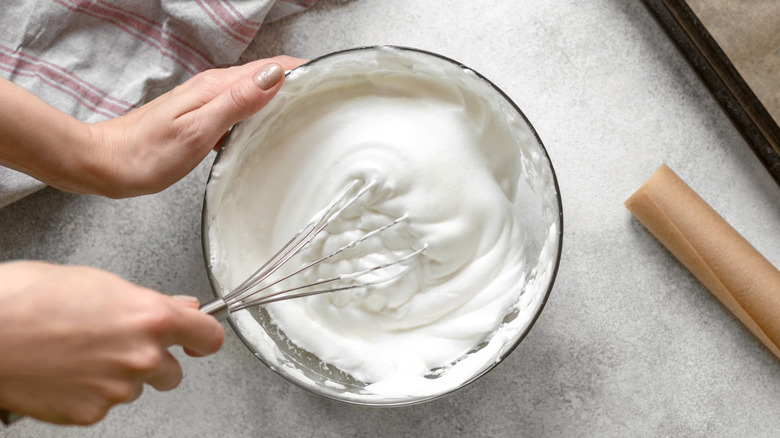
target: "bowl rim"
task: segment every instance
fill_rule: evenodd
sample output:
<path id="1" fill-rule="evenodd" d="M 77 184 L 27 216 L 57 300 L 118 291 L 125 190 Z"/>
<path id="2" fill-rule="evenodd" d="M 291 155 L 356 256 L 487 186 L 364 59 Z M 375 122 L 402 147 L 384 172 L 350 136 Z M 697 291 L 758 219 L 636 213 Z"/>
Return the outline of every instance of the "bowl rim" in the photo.
<path id="1" fill-rule="evenodd" d="M 233 331 L 252 354 L 279 376 L 310 393 L 332 400 L 350 405 L 374 407 L 398 407 L 416 405 L 439 399 L 454 393 L 468 386 L 498 366 L 517 348 L 530 332 L 545 308 L 557 277 L 562 255 L 564 228 L 562 196 L 554 167 L 548 151 L 534 126 L 515 102 L 498 86 L 479 72 L 447 56 L 423 49 L 394 45 L 366 45 L 338 50 L 316 57 L 285 73 L 287 77 L 294 71 L 333 57 L 355 52 L 379 50 L 387 48 L 402 51 L 407 51 L 437 58 L 473 73 L 507 101 L 527 125 L 541 149 L 551 174 L 558 209 L 557 224 L 557 241 L 556 254 L 549 282 L 536 310 L 528 324 L 513 344 L 482 370 L 460 384 L 441 393 L 406 399 L 394 399 L 388 402 L 371 401 L 341 398 L 334 394 L 315 390 L 317 386 L 305 384 L 281 372 L 252 349 L 248 341 L 230 316 L 226 320 Z M 223 140 L 209 171 L 201 209 L 201 242 L 206 271 L 212 293 L 216 298 L 220 297 L 218 292 L 219 286 L 211 270 L 208 230 L 208 187 L 213 175 L 214 168 L 230 141 L 234 129 L 243 122 L 238 122 L 230 128 Z"/>

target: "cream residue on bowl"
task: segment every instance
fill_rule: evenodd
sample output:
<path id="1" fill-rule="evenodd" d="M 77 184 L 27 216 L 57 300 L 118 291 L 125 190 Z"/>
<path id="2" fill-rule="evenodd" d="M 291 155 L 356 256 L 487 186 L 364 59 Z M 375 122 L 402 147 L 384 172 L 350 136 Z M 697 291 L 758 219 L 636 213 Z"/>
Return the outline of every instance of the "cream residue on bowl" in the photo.
<path id="1" fill-rule="evenodd" d="M 264 110 L 236 127 L 213 169 L 206 196 L 209 265 L 212 275 L 222 294 L 239 284 L 342 190 L 356 181 L 359 186 L 371 185 L 370 193 L 349 209 L 316 250 L 321 252 L 352 240 L 356 234 L 405 215 L 409 217 L 400 228 L 371 247 L 374 254 L 322 268 L 327 272 L 352 271 L 396 258 L 406 250 L 427 247 L 401 279 L 357 293 L 349 291 L 270 304 L 258 315 L 242 310 L 230 318 L 246 343 L 273 369 L 298 384 L 334 398 L 376 404 L 429 398 L 446 393 L 479 375 L 508 353 L 528 328 L 543 303 L 557 263 L 560 227 L 556 187 L 548 159 L 530 127 L 508 100 L 474 72 L 445 60 L 409 50 L 382 47 L 329 56 L 292 71 L 278 95 Z M 540 223 L 528 225 L 529 213 Z"/>

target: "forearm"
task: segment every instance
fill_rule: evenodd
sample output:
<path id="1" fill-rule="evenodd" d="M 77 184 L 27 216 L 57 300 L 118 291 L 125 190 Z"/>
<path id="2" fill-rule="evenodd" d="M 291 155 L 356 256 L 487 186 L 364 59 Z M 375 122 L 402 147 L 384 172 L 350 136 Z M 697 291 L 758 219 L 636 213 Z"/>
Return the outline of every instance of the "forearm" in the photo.
<path id="1" fill-rule="evenodd" d="M 90 146 L 90 133 L 87 125 L 48 104 L 23 88 L 4 79 L 0 79 L 0 94 L 3 98 L 4 107 L 0 113 L 0 164 L 7 167 L 26 173 L 48 184 L 70 191 L 79 191 L 78 186 L 71 183 L 75 175 L 80 179 L 89 178 L 91 173 L 89 158 L 90 153 L 84 149 Z"/>

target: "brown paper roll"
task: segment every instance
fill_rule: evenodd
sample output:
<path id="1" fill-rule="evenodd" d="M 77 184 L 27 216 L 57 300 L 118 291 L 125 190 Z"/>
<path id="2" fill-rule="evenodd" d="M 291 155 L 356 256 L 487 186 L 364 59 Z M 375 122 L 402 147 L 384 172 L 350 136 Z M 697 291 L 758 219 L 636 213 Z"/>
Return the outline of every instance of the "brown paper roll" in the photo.
<path id="1" fill-rule="evenodd" d="M 625 203 L 629 211 L 666 247 L 756 336 L 780 359 L 780 272 L 767 260 L 666 165 L 662 165 Z"/>

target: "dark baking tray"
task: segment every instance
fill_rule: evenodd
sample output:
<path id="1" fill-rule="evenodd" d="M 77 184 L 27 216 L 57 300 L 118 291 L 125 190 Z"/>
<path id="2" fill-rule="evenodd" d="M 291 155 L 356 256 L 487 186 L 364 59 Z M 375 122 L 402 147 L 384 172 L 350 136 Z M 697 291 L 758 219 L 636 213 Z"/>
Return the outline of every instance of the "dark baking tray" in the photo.
<path id="1" fill-rule="evenodd" d="M 685 0 L 642 0 L 680 49 L 708 87 L 714 97 L 726 112 L 764 166 L 776 182 L 780 186 L 780 127 L 754 93 L 715 40 L 686 2 Z"/>

